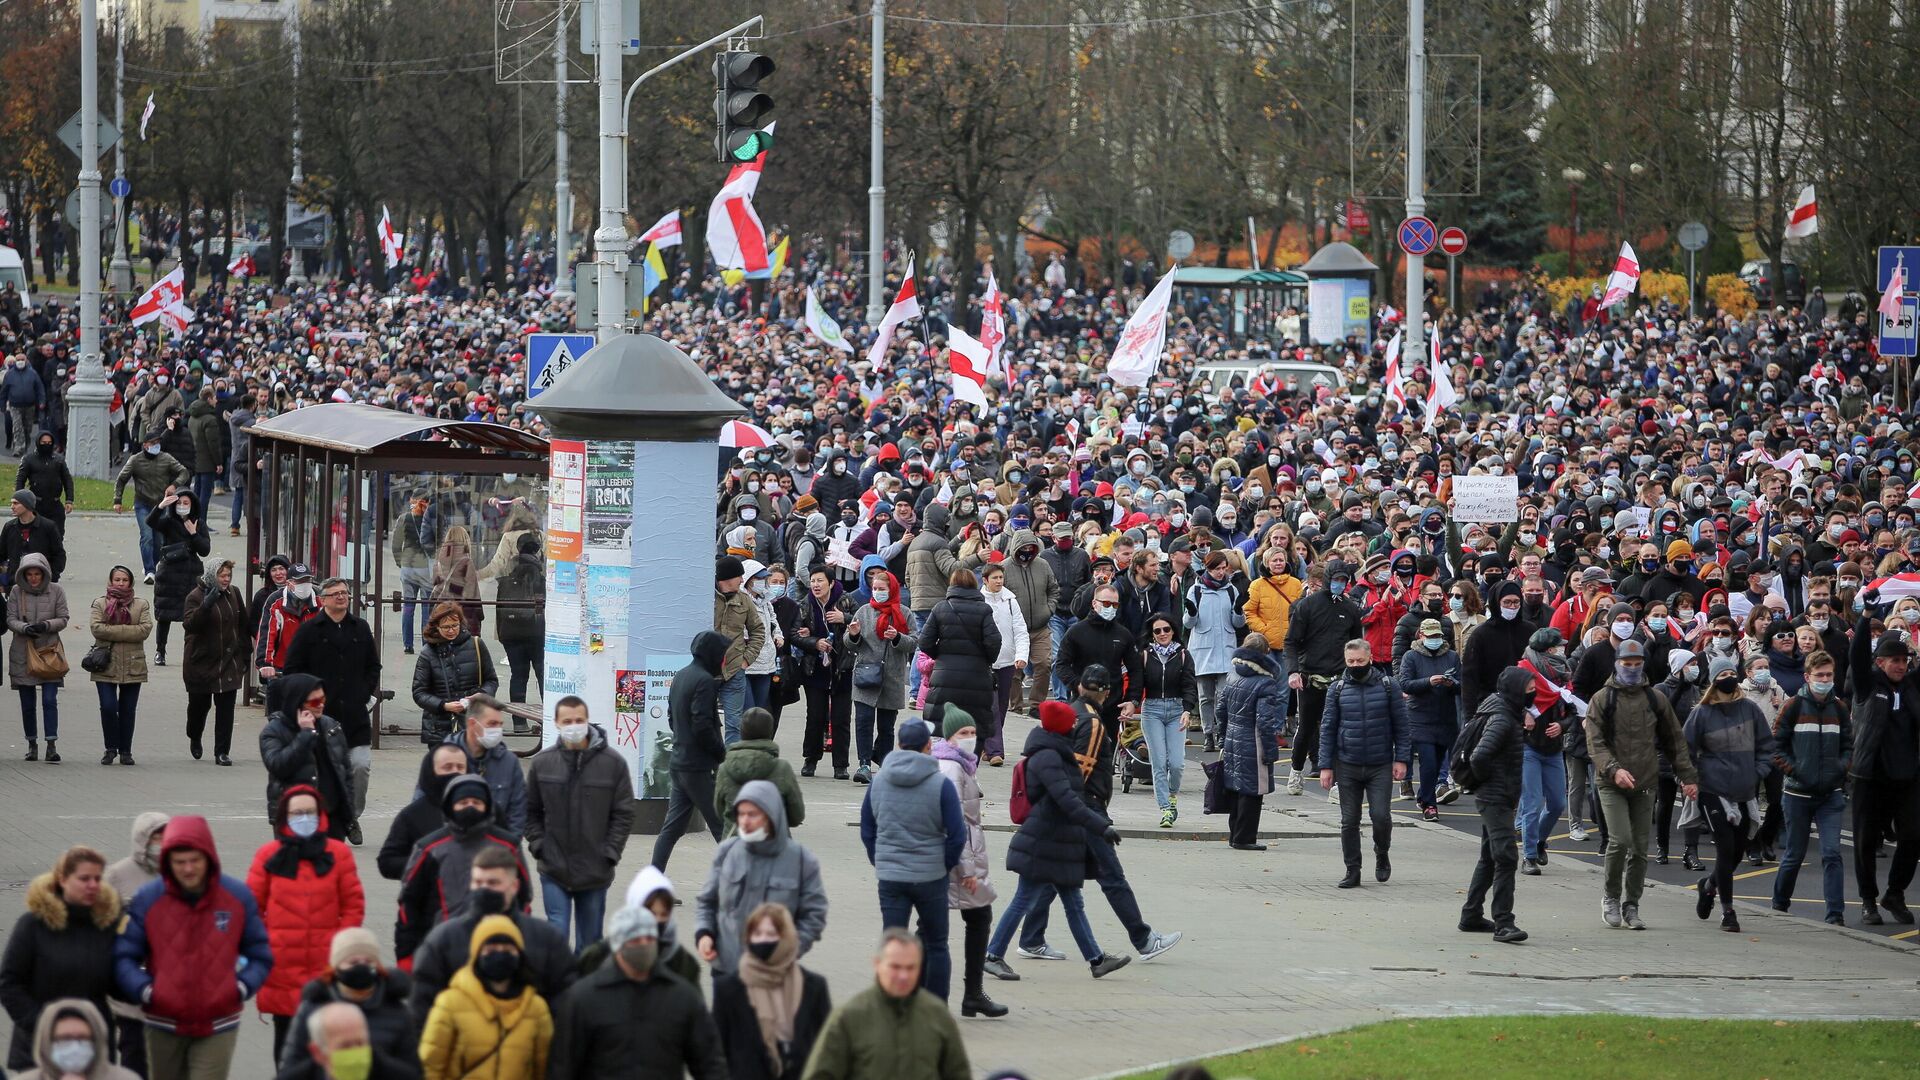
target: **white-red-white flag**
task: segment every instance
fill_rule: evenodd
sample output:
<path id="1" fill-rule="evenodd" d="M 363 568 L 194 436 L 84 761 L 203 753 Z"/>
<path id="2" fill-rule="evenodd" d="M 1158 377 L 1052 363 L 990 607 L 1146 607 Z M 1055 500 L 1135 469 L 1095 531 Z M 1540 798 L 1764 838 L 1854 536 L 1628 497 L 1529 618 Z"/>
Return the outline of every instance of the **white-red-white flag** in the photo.
<path id="1" fill-rule="evenodd" d="M 1005 338 L 1004 297 L 998 288 L 994 274 L 989 267 L 986 294 L 983 300 L 980 342 L 988 348 L 990 356 L 988 371 L 1004 378 L 1008 376 L 1008 366 L 1003 351 Z"/>
<path id="2" fill-rule="evenodd" d="M 240 250 L 227 265 L 227 271 L 230 276 L 245 277 L 252 277 L 258 272 L 250 251 Z"/>
<path id="3" fill-rule="evenodd" d="M 174 270 L 158 280 L 138 297 L 129 312 L 130 325 L 138 326 L 158 318 L 167 308 L 184 303 L 184 267 L 176 266 Z"/>
<path id="4" fill-rule="evenodd" d="M 1170 272 L 1162 275 L 1154 288 L 1130 317 L 1108 362 L 1108 374 L 1116 385 L 1138 386 L 1147 384 L 1157 368 L 1165 342 L 1168 312 L 1174 275 Z"/>
<path id="5" fill-rule="evenodd" d="M 1432 373 L 1432 383 L 1426 400 L 1427 412 L 1425 426 L 1430 431 L 1436 429 L 1443 411 L 1458 402 L 1458 394 L 1453 385 L 1450 364 L 1443 359 L 1436 358 Z"/>
<path id="6" fill-rule="evenodd" d="M 183 303 L 175 303 L 161 310 L 158 316 L 163 326 L 178 334 L 184 334 L 189 323 L 197 317 L 195 311 Z"/>
<path id="7" fill-rule="evenodd" d="M 146 141 L 148 123 L 156 110 L 154 96 L 151 92 L 143 108 L 140 123 L 140 134 L 142 141 Z"/>
<path id="8" fill-rule="evenodd" d="M 766 244 L 766 231 L 751 200 L 760 173 L 754 171 L 730 180 L 717 194 L 711 204 L 707 220 L 706 241 L 709 253 L 720 268 L 740 270 L 750 275 L 771 276 L 771 263 Z"/>
<path id="9" fill-rule="evenodd" d="M 989 348 L 982 342 L 973 338 L 956 324 L 948 327 L 949 351 L 948 360 L 952 376 L 953 391 L 956 398 L 973 404 L 984 411 L 988 406 L 985 390 L 991 355 Z"/>
<path id="10" fill-rule="evenodd" d="M 1786 238 L 1802 238 L 1814 235 L 1818 230 L 1818 216 L 1817 203 L 1814 185 L 1808 184 L 1803 188 L 1795 205 L 1788 215 L 1785 232 Z"/>
<path id="11" fill-rule="evenodd" d="M 922 312 L 917 293 L 917 284 L 914 272 L 914 259 L 910 258 L 905 277 L 877 331 L 875 338 L 870 346 L 868 360 L 876 370 L 885 366 L 888 348 L 896 330 L 909 320 L 920 317 Z"/>
<path id="12" fill-rule="evenodd" d="M 1890 318 L 1899 318 L 1902 314 L 1907 281 L 1907 271 L 1903 261 L 1897 261 L 1886 289 L 1882 294 L 1877 309 L 1879 313 Z"/>
<path id="13" fill-rule="evenodd" d="M 1637 288 L 1641 270 L 1637 257 L 1628 243 L 1623 242 L 1615 267 L 1608 277 L 1605 291 L 1598 305 L 1603 311 L 1628 298 Z"/>
<path id="14" fill-rule="evenodd" d="M 682 244 L 683 232 L 680 210 L 676 208 L 670 211 L 639 237 L 635 244 L 651 243 L 657 248 L 665 248 Z"/>
<path id="15" fill-rule="evenodd" d="M 383 205 L 381 218 L 377 230 L 379 242 L 384 255 L 386 268 L 392 269 L 400 263 L 403 251 L 403 238 L 395 229 L 391 221 L 387 208 Z"/>
<path id="16" fill-rule="evenodd" d="M 1401 365 L 1401 335 L 1397 330 L 1388 343 L 1386 351 L 1387 361 L 1385 383 L 1385 397 L 1396 403 L 1400 409 L 1404 410 L 1406 402 L 1405 382 Z"/>

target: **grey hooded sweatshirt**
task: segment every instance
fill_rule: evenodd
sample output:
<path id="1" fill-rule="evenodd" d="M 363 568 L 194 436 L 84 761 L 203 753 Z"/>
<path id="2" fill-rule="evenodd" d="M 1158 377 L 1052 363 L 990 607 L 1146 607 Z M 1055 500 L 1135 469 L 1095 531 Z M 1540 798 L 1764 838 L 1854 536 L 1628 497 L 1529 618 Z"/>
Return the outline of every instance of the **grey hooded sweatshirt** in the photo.
<path id="1" fill-rule="evenodd" d="M 711 966 L 715 977 L 735 974 L 745 942 L 747 917 L 761 902 L 780 902 L 791 912 L 798 934 L 800 955 L 804 956 L 823 935 L 828 905 L 818 859 L 804 847 L 790 839 L 783 801 L 777 788 L 769 781 L 755 780 L 744 784 L 733 805 L 752 803 L 768 817 L 768 837 L 752 842 L 737 834 L 723 841 L 716 851 L 709 873 L 696 901 L 695 943 L 705 936 L 713 937 L 717 955 Z"/>

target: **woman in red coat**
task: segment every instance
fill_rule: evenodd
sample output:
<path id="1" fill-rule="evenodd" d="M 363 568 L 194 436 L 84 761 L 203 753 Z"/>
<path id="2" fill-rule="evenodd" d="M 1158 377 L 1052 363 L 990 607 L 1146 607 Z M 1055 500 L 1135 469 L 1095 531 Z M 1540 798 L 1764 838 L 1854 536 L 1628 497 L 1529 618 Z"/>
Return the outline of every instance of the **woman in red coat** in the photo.
<path id="1" fill-rule="evenodd" d="M 276 838 L 257 850 L 247 880 L 266 927 L 274 960 L 272 970 L 257 999 L 259 1010 L 274 1019 L 274 1061 L 279 1059 L 306 982 L 331 970 L 330 945 L 337 930 L 363 925 L 365 897 L 351 850 L 344 841 L 329 837 L 320 793 L 310 785 L 296 785 L 283 792 L 275 817 Z"/>

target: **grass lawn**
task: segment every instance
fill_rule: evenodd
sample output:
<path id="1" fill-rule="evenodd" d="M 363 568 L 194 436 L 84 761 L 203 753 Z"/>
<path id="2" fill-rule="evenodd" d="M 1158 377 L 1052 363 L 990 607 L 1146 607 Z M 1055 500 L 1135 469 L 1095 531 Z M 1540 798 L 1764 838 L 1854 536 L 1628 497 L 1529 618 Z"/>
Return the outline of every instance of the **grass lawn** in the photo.
<path id="1" fill-rule="evenodd" d="M 1733 1077 L 1748 1080 L 1824 1077 L 1920 1076 L 1920 1021 L 1809 1022 L 1678 1020 L 1590 1014 L 1560 1016 L 1482 1017 L 1387 1022 L 1202 1062 L 1215 1078 L 1354 1080 L 1369 1078 L 1426 1078 L 1616 1080 L 1625 1077 Z M 1140 1073 L 1135 1080 L 1160 1080 L 1162 1073 Z"/>
<path id="2" fill-rule="evenodd" d="M 111 509 L 113 498 L 113 482 L 75 476 L 75 511 L 106 511 Z M 131 513 L 131 504 L 129 500 L 127 512 Z"/>

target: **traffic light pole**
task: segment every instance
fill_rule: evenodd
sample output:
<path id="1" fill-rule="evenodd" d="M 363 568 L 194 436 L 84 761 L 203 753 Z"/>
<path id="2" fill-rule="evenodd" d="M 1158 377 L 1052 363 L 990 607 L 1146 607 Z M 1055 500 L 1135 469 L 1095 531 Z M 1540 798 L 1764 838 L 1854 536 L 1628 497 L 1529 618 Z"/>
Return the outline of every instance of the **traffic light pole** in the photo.
<path id="1" fill-rule="evenodd" d="M 884 301 L 884 246 L 885 214 L 884 153 L 884 58 L 885 0 L 873 0 L 871 39 L 871 103 L 868 259 L 867 322 L 877 327 L 887 311 Z"/>
<path id="2" fill-rule="evenodd" d="M 1408 0 L 1408 47 L 1407 70 L 1408 100 L 1408 137 L 1406 218 L 1425 215 L 1424 166 L 1424 81 L 1426 62 L 1424 39 L 1424 0 Z M 1414 358 L 1416 363 L 1424 363 L 1424 257 L 1408 253 L 1406 257 L 1405 302 L 1406 312 L 1403 357 Z"/>

